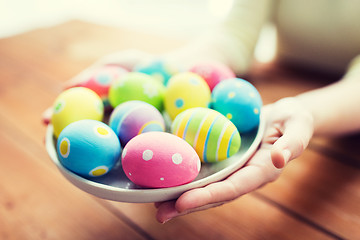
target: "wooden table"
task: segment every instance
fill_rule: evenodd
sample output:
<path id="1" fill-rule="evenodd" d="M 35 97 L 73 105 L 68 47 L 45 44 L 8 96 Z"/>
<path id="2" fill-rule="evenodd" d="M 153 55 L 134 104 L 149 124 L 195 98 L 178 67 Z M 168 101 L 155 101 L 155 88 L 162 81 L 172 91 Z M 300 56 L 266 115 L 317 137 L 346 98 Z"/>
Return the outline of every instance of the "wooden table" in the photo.
<path id="1" fill-rule="evenodd" d="M 314 139 L 303 155 L 289 165 L 278 180 L 233 202 L 220 207 L 178 218 L 163 225 L 156 222 L 154 204 L 137 204 L 113 202 L 97 198 L 78 189 L 65 179 L 50 160 L 45 150 L 44 143 L 45 127 L 41 121 L 41 114 L 50 105 L 61 91 L 63 83 L 105 54 L 121 49 L 136 48 L 155 53 L 164 52 L 181 45 L 178 41 L 129 31 L 74 21 L 52 28 L 38 30 L 0 41 L 0 147 L 1 151 L 0 170 L 0 239 L 177 239 L 278 239 L 360 239 L 360 136 L 351 136 L 334 139 Z M 269 103 L 282 97 L 289 96 L 327 84 L 327 79 L 334 80 L 334 76 L 292 70 L 274 65 L 259 65 L 255 66 L 248 78 L 259 90 L 265 103 Z"/>

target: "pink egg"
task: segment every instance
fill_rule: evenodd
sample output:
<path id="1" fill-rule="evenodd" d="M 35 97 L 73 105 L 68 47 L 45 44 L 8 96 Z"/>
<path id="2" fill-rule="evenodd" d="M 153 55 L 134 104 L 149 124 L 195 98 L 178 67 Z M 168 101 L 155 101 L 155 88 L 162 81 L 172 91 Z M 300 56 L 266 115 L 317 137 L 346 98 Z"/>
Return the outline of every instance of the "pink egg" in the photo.
<path id="1" fill-rule="evenodd" d="M 207 63 L 203 63 L 194 65 L 189 71 L 197 74 L 204 78 L 211 90 L 221 81 L 227 79 L 236 77 L 234 73 L 230 68 L 223 64 L 218 62 L 209 62 Z"/>
<path id="2" fill-rule="evenodd" d="M 108 94 L 110 86 L 116 79 L 124 75 L 129 71 L 119 66 L 111 65 L 104 65 L 84 72 L 80 77 L 80 82 L 75 85 L 76 86 L 85 87 L 90 89 L 97 93 L 101 97 L 103 101 L 105 106 L 109 106 L 108 99 Z"/>
<path id="3" fill-rule="evenodd" d="M 200 170 L 201 164 L 199 157 L 195 151 L 186 141 L 181 138 L 166 132 L 148 132 L 139 135 L 130 140 L 123 150 L 122 155 L 122 166 L 125 173 L 132 182 L 140 186 L 150 188 L 162 188 L 178 186 L 191 182 L 196 178 Z"/>

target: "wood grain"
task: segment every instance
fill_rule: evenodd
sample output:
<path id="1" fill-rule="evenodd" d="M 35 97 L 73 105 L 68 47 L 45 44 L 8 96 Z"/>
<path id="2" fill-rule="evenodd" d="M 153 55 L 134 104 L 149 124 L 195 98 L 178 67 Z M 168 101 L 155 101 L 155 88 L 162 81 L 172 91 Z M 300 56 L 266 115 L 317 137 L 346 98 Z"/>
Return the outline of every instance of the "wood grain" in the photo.
<path id="1" fill-rule="evenodd" d="M 212 209 L 180 217 L 172 220 L 163 225 L 159 225 L 153 217 L 155 210 L 151 204 L 140 204 L 116 203 L 112 203 L 116 210 L 121 212 L 133 220 L 138 225 L 145 229 L 154 239 L 214 239 L 212 240 L 221 239 L 310 239 L 333 239 L 333 236 L 327 234 L 317 230 L 312 226 L 297 219 L 273 205 L 262 199 L 250 194 L 239 199 L 231 203 Z"/>
<path id="2" fill-rule="evenodd" d="M 177 218 L 163 225 L 155 221 L 155 209 L 152 204 L 141 204 L 119 203 L 100 199 L 83 192 L 72 185 L 63 178 L 48 158 L 43 143 L 45 128 L 41 122 L 41 114 L 50 105 L 61 91 L 64 82 L 78 73 L 102 56 L 112 52 L 130 48 L 135 48 L 154 53 L 164 52 L 184 44 L 176 40 L 153 36 L 127 30 L 94 25 L 77 21 L 73 21 L 52 28 L 41 29 L 14 37 L 0 40 L 0 147 L 1 153 L 0 168 L 3 172 L 0 176 L 0 239 L 343 239 L 357 239 L 360 234 L 360 212 L 359 135 L 328 139 L 322 138 L 314 139 L 303 155 L 289 165 L 278 180 L 257 191 L 223 206 Z M 285 67 L 280 64 L 259 64 L 254 66 L 250 74 L 244 77 L 254 83 L 263 97 L 264 103 L 270 103 L 279 99 L 323 86 L 335 80 L 340 76 L 329 75 Z"/>
<path id="3" fill-rule="evenodd" d="M 1 172 L 0 179 L 0 239 L 7 239 L 121 239 L 145 239 L 126 224 L 96 202 L 88 195 L 76 189 L 66 181 L 55 168 L 44 162 L 47 157 L 42 147 L 26 137 L 12 124 L 1 118 L 0 137 L 1 160 L 0 165 Z"/>

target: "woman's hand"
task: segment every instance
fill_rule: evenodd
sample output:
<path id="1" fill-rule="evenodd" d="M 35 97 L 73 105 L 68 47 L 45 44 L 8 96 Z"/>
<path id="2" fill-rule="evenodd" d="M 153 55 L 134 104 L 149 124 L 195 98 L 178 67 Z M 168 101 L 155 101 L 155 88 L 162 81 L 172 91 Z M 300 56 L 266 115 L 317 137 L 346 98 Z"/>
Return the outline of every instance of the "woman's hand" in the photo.
<path id="1" fill-rule="evenodd" d="M 245 194 L 253 191 L 270 182 L 276 180 L 279 176 L 283 167 L 291 160 L 299 156 L 306 148 L 312 136 L 314 130 L 312 114 L 295 98 L 285 98 L 273 104 L 264 106 L 263 110 L 267 124 L 263 139 L 260 148 L 248 162 L 245 166 L 222 181 L 210 184 L 202 188 L 193 189 L 181 195 L 177 200 L 159 203 L 154 204 L 158 208 L 157 219 L 159 222 L 163 223 L 175 217 L 221 205 L 225 203 L 233 200 Z"/>

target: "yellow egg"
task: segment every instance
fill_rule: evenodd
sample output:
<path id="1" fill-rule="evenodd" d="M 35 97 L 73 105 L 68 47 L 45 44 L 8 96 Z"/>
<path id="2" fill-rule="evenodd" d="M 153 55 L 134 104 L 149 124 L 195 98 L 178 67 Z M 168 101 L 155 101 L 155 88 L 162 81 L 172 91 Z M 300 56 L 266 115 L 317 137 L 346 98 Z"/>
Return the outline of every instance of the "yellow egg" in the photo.
<path id="1" fill-rule="evenodd" d="M 183 72 L 175 75 L 169 80 L 165 94 L 164 102 L 166 111 L 171 119 L 175 119 L 178 114 L 185 110 L 196 107 L 208 107 L 211 99 L 211 92 L 209 87 L 203 78 L 197 74 L 190 72 Z"/>
<path id="2" fill-rule="evenodd" d="M 66 90 L 59 95 L 56 99 L 53 106 L 53 114 L 51 120 L 51 122 L 54 128 L 54 134 L 57 138 L 63 129 L 68 125 L 73 122 L 85 119 L 89 119 L 101 121 L 103 119 L 104 111 L 104 106 L 102 101 L 100 97 L 93 91 L 87 88 L 81 87 L 74 87 Z"/>

